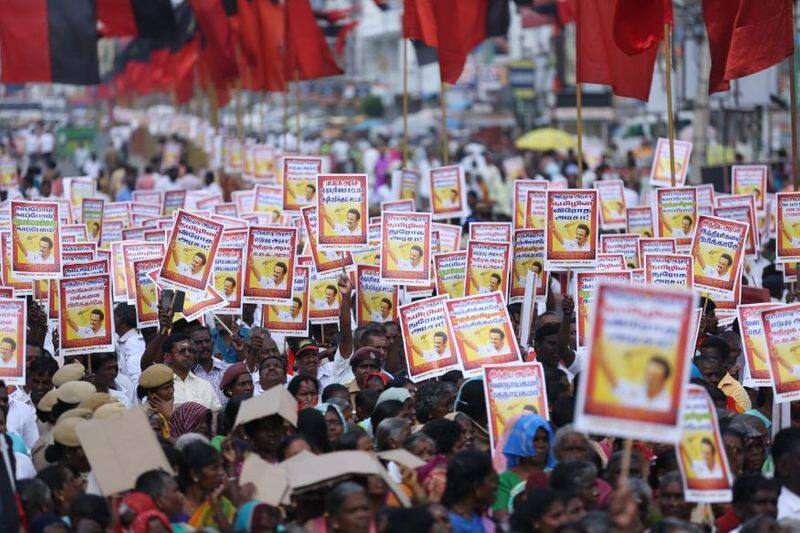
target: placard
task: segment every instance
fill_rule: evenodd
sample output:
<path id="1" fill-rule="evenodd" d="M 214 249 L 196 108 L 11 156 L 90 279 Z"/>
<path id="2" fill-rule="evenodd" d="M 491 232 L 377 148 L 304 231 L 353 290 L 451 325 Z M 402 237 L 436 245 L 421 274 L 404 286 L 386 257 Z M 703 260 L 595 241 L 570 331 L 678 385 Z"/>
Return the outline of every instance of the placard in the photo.
<path id="1" fill-rule="evenodd" d="M 386 283 L 381 280 L 379 266 L 357 265 L 356 284 L 356 322 L 359 327 L 370 322 L 382 323 L 397 320 L 398 294 L 398 289 L 396 285 Z"/>
<path id="2" fill-rule="evenodd" d="M 577 267 L 591 267 L 595 265 L 597 250 L 597 190 L 548 190 L 547 195 L 547 215 L 545 269 L 549 271 Z"/>
<path id="3" fill-rule="evenodd" d="M 520 352 L 503 296 L 498 292 L 493 292 L 444 301 L 450 336 L 453 340 L 453 345 L 461 363 L 465 377 L 481 375 L 483 365 L 520 362 Z"/>
<path id="4" fill-rule="evenodd" d="M 446 295 L 452 298 L 464 297 L 466 274 L 467 253 L 465 249 L 460 251 L 440 253 L 433 255 L 433 264 L 436 286 L 436 291 L 437 295 Z"/>
<path id="5" fill-rule="evenodd" d="M 737 306 L 737 312 L 743 357 L 745 366 L 743 385 L 749 387 L 770 387 L 772 383 L 770 375 L 770 369 L 763 323 L 762 321 L 761 312 L 770 309 L 781 307 L 770 303 L 760 303 Z"/>
<path id="6" fill-rule="evenodd" d="M 691 245 L 697 216 L 696 211 L 696 190 L 690 186 L 685 188 L 666 188 L 658 189 L 657 198 L 658 237 L 665 237 L 674 238 L 678 248 L 685 248 Z"/>
<path id="7" fill-rule="evenodd" d="M 694 314 L 698 301 L 692 291 L 661 287 L 610 284 L 602 283 L 598 287 L 590 337 L 587 366 L 579 383 L 575 415 L 575 427 L 580 431 L 656 442 L 677 443 L 681 434 L 681 423 L 691 355 L 694 349 Z"/>
<path id="8" fill-rule="evenodd" d="M 800 192 L 784 192 L 776 194 L 776 261 L 780 263 L 796 263 L 800 261 Z"/>
<path id="9" fill-rule="evenodd" d="M 540 301 L 546 297 L 547 287 L 547 274 L 544 270 L 544 252 L 545 238 L 543 229 L 521 229 L 515 231 L 512 254 L 511 282 L 509 296 L 509 303 L 517 303 L 523 301 L 525 293 L 525 285 L 528 272 L 532 271 L 536 275 L 535 298 Z"/>
<path id="10" fill-rule="evenodd" d="M 693 257 L 687 254 L 646 254 L 644 265 L 646 278 L 646 282 L 650 284 L 666 286 L 673 286 L 691 289 L 693 284 Z"/>
<path id="11" fill-rule="evenodd" d="M 626 210 L 626 218 L 625 231 L 629 234 L 637 234 L 646 238 L 651 238 L 654 236 L 653 213 L 651 206 L 641 206 L 637 207 L 628 207 Z"/>
<path id="12" fill-rule="evenodd" d="M 126 288 L 126 297 L 129 304 L 135 305 L 135 284 L 136 278 L 133 271 L 133 262 L 144 259 L 163 259 L 164 255 L 164 247 L 163 243 L 148 243 L 141 241 L 122 242 L 122 251 Z"/>
<path id="13" fill-rule="evenodd" d="M 266 303 L 289 304 L 292 297 L 292 287 L 290 283 L 294 276 L 295 258 L 297 243 L 297 229 L 275 226 L 254 226 L 249 228 L 243 299 L 244 303 Z"/>
<path id="14" fill-rule="evenodd" d="M 86 226 L 89 240 L 92 242 L 100 243 L 102 239 L 102 232 L 104 213 L 104 200 L 97 198 L 84 198 L 82 204 L 82 223 Z"/>
<path id="15" fill-rule="evenodd" d="M 748 224 L 748 229 L 745 244 L 744 252 L 746 256 L 755 257 L 760 247 L 759 233 L 757 230 L 757 226 L 754 208 L 751 201 L 751 205 L 730 207 L 718 207 L 713 210 L 713 215 L 718 218 L 730 220 Z"/>
<path id="16" fill-rule="evenodd" d="M 699 218 L 694 238 L 691 254 L 694 260 L 694 284 L 697 289 L 707 291 L 712 295 L 717 295 L 730 298 L 734 287 L 735 281 L 738 276 L 745 240 L 749 225 L 729 220 L 704 215 Z"/>
<path id="17" fill-rule="evenodd" d="M 605 234 L 600 236 L 600 252 L 606 254 L 622 254 L 625 261 L 625 268 L 634 269 L 641 267 L 641 260 L 639 250 L 639 245 L 641 237 L 639 234 Z"/>
<path id="18" fill-rule="evenodd" d="M 793 304 L 765 310 L 761 312 L 770 371 L 774 394 L 774 401 L 778 403 L 788 402 L 800 399 L 800 333 L 800 304 Z"/>
<path id="19" fill-rule="evenodd" d="M 446 320 L 444 303 L 448 296 L 442 295 L 399 306 L 399 321 L 402 335 L 404 352 L 409 378 L 416 383 L 444 374 L 451 370 L 460 369 L 458 358 L 454 348 L 452 336 L 449 332 Z"/>
<path id="20" fill-rule="evenodd" d="M 429 169 L 429 179 L 432 215 L 434 220 L 463 217 L 466 212 L 466 193 L 463 175 L 460 166 L 455 165 Z"/>
<path id="21" fill-rule="evenodd" d="M 674 185 L 671 180 L 671 172 L 669 140 L 664 138 L 659 138 L 656 145 L 650 176 L 650 185 L 653 187 L 663 186 L 664 187 L 679 187 L 684 186 L 692 151 L 692 142 L 684 141 L 674 140 L 675 178 Z"/>
<path id="22" fill-rule="evenodd" d="M 528 199 L 528 192 L 534 190 L 545 191 L 547 187 L 547 182 L 539 180 L 517 179 L 513 180 L 514 188 L 514 211 L 512 215 L 514 229 L 521 229 L 526 227 L 526 223 Z M 507 180 L 511 178 L 506 175 Z"/>
<path id="23" fill-rule="evenodd" d="M 301 215 L 307 238 L 307 243 L 310 248 L 312 258 L 313 258 L 317 272 L 322 273 L 347 267 L 353 264 L 353 258 L 350 252 L 330 251 L 326 251 L 319 249 L 317 242 L 318 236 L 318 216 L 317 218 L 318 209 L 316 205 L 311 206 L 306 206 L 301 208 Z"/>
<path id="24" fill-rule="evenodd" d="M 526 204 L 525 227 L 529 229 L 544 229 L 546 225 L 547 209 L 547 195 L 546 188 L 542 190 L 529 190 L 526 195 Z"/>
<path id="25" fill-rule="evenodd" d="M 218 310 L 216 314 L 241 314 L 243 293 L 244 252 L 244 248 L 219 247 L 213 265 L 213 285 L 217 292 L 224 298 L 227 303 L 226 307 Z"/>
<path id="26" fill-rule="evenodd" d="M 767 187 L 767 181 L 768 167 L 765 165 L 733 165 L 731 168 L 731 191 L 733 195 L 742 194 L 753 195 L 756 209 L 760 212 L 764 210 Z"/>
<path id="27" fill-rule="evenodd" d="M 709 503 L 719 503 L 730 502 L 732 498 L 732 477 L 718 423 L 715 407 L 704 388 L 690 383 L 687 387 L 682 423 L 682 430 L 677 455 L 684 486 L 684 493 L 686 502 Z"/>
<path id="28" fill-rule="evenodd" d="M 325 174 L 317 176 L 318 247 L 323 250 L 351 250 L 367 244 L 367 220 L 368 206 L 367 175 Z"/>
<path id="29" fill-rule="evenodd" d="M 432 231 L 435 231 L 439 233 L 439 252 L 449 252 L 456 251 L 461 249 L 461 239 L 462 229 L 460 226 L 447 224 L 433 222 L 432 225 Z"/>
<path id="30" fill-rule="evenodd" d="M 4 296 L 0 301 L 0 378 L 8 385 L 16 385 L 21 387 L 25 385 L 25 373 L 26 369 L 25 356 L 27 321 L 27 306 L 24 298 L 16 299 Z"/>
<path id="31" fill-rule="evenodd" d="M 61 271 L 61 238 L 59 229 L 58 210 L 58 204 L 49 202 L 37 202 L 11 201 L 11 220 L 12 260 L 11 269 L 13 273 L 34 278 L 55 278 L 59 276 Z"/>
<path id="32" fill-rule="evenodd" d="M 611 180 L 596 180 L 593 185 L 598 192 L 598 197 L 600 204 L 600 218 L 601 228 L 605 230 L 621 229 L 625 227 L 626 221 L 626 204 L 624 192 L 624 185 L 621 179 L 615 179 Z"/>
<path id="33" fill-rule="evenodd" d="M 269 304 L 264 306 L 263 321 L 263 326 L 270 331 L 287 335 L 300 336 L 308 336 L 309 324 L 309 285 L 310 267 L 298 265 L 295 269 L 292 291 L 292 300 L 290 305 L 283 305 Z"/>
<path id="34" fill-rule="evenodd" d="M 88 276 L 61 279 L 59 283 L 59 336 L 62 355 L 76 355 L 89 353 L 115 351 L 112 336 L 114 328 L 111 300 L 111 283 L 109 274 Z"/>
<path id="35" fill-rule="evenodd" d="M 515 417 L 530 414 L 535 414 L 549 421 L 549 413 L 545 379 L 542 364 L 535 362 L 496 365 L 484 365 L 483 370 L 483 381 L 488 417 L 490 444 L 490 449 L 495 450 L 500 438 L 506 431 L 509 425 Z"/>
<path id="36" fill-rule="evenodd" d="M 509 289 L 509 279 L 511 259 L 511 244 L 506 242 L 469 241 L 467 249 L 467 262 L 465 296 L 498 292 L 502 295 L 504 302 Z"/>
<path id="37" fill-rule="evenodd" d="M 503 222 L 469 222 L 469 240 L 495 242 L 511 242 L 512 234 L 512 224 Z"/>
<path id="38" fill-rule="evenodd" d="M 427 282 L 431 276 L 431 215 L 427 213 L 406 213 L 382 212 L 382 233 L 380 258 L 381 262 L 381 277 L 385 282 L 404 285 L 422 281 Z"/>
<path id="39" fill-rule="evenodd" d="M 160 273 L 160 279 L 168 286 L 172 286 L 182 290 L 195 291 L 205 290 L 211 276 L 212 265 L 222 236 L 223 225 L 208 219 L 179 210 L 168 244 Z"/>
<path id="40" fill-rule="evenodd" d="M 158 305 L 160 297 L 160 291 L 156 283 L 149 274 L 156 272 L 160 269 L 161 261 L 160 259 L 146 259 L 133 262 L 133 271 L 136 282 L 135 306 L 137 321 L 137 328 L 155 327 L 159 325 L 158 314 Z"/>
<path id="41" fill-rule="evenodd" d="M 575 272 L 575 287 L 572 293 L 576 295 L 575 301 L 576 307 L 576 341 L 577 347 L 582 348 L 587 346 L 590 339 L 589 334 L 590 320 L 594 307 L 598 284 L 605 282 L 616 282 L 621 283 L 630 282 L 632 274 L 628 271 L 582 272 Z"/>
<path id="42" fill-rule="evenodd" d="M 296 156 L 282 156 L 283 193 L 283 209 L 287 211 L 299 211 L 301 207 L 308 205 L 316 205 L 317 189 L 316 177 L 323 172 L 323 161 L 321 157 Z"/>

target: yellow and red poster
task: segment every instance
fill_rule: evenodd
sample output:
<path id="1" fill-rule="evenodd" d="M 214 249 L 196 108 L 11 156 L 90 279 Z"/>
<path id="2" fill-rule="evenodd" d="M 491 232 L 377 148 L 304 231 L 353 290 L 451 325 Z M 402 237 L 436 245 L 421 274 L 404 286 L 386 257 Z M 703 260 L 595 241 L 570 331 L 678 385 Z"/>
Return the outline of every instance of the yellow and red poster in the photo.
<path id="1" fill-rule="evenodd" d="M 687 387 L 677 456 L 683 480 L 685 500 L 689 502 L 706 503 L 721 503 L 730 502 L 732 497 L 732 477 L 717 419 L 715 406 L 704 388 L 690 383 Z"/>
<path id="2" fill-rule="evenodd" d="M 694 262 L 694 285 L 698 290 L 707 291 L 712 295 L 730 298 L 734 288 L 735 282 L 738 277 L 746 237 L 749 225 L 744 223 L 704 215 L 699 218 L 691 251 Z"/>
<path id="3" fill-rule="evenodd" d="M 684 188 L 663 188 L 657 190 L 657 203 L 658 237 L 663 238 L 667 237 L 675 239 L 678 248 L 688 248 L 691 244 L 697 218 L 696 205 L 696 190 L 692 187 Z"/>
<path id="4" fill-rule="evenodd" d="M 213 265 L 213 285 L 217 292 L 224 298 L 227 303 L 226 307 L 218 310 L 216 314 L 241 314 L 243 292 L 244 248 L 219 247 Z"/>
<path id="5" fill-rule="evenodd" d="M 259 144 L 252 147 L 252 155 L 253 177 L 255 181 L 262 182 L 275 182 L 275 174 L 274 163 L 275 153 L 274 149 L 266 145 Z"/>
<path id="6" fill-rule="evenodd" d="M 625 261 L 625 268 L 634 269 L 641 267 L 641 260 L 639 252 L 639 245 L 641 237 L 639 234 L 632 234 L 606 234 L 600 236 L 600 252 L 607 254 L 622 254 Z"/>
<path id="7" fill-rule="evenodd" d="M 270 331 L 287 335 L 304 336 L 308 335 L 309 325 L 309 278 L 311 266 L 298 265 L 295 269 L 292 291 L 292 299 L 290 305 L 281 305 L 273 304 L 265 305 L 262 322 L 264 327 Z"/>
<path id="8" fill-rule="evenodd" d="M 765 310 L 761 312 L 767 348 L 766 352 L 769 358 L 769 367 L 772 380 L 775 401 L 779 403 L 789 402 L 800 399 L 800 304 L 794 304 Z"/>
<path id="9" fill-rule="evenodd" d="M 316 205 L 301 207 L 301 214 L 307 238 L 307 243 L 310 248 L 312 258 L 318 273 L 323 273 L 334 270 L 338 270 L 353 264 L 353 258 L 350 252 L 332 251 L 324 251 L 319 249 L 317 241 L 318 235 L 318 216 L 317 218 L 318 209 Z"/>
<path id="10" fill-rule="evenodd" d="M 526 194 L 526 204 L 525 227 L 531 229 L 544 229 L 546 224 L 547 208 L 547 193 L 545 188 L 541 190 L 529 190 Z"/>
<path id="11" fill-rule="evenodd" d="M 248 235 L 243 298 L 244 303 L 262 303 L 285 304 L 289 303 L 292 297 L 292 288 L 291 281 L 294 275 L 296 249 L 297 245 L 297 229 L 277 226 L 250 226 Z"/>
<path id="12" fill-rule="evenodd" d="M 671 254 L 676 253 L 676 248 L 675 239 L 671 238 L 641 238 L 639 241 L 639 257 L 642 258 L 647 254 Z"/>
<path id="13" fill-rule="evenodd" d="M 406 285 L 416 282 L 428 282 L 431 277 L 431 215 L 427 213 L 406 213 L 384 212 L 382 216 L 382 233 L 380 259 L 381 263 L 381 277 L 384 282 Z"/>
<path id="14" fill-rule="evenodd" d="M 164 201 L 163 201 L 161 214 L 170 216 L 179 210 L 184 209 L 186 202 L 186 197 L 187 195 L 185 190 L 169 190 L 164 193 Z"/>
<path id="15" fill-rule="evenodd" d="M 135 286 L 136 278 L 133 271 L 133 262 L 144 259 L 159 259 L 163 260 L 164 254 L 164 243 L 149 243 L 141 241 L 122 242 L 122 251 L 126 290 L 126 297 L 129 304 L 134 305 L 135 303 L 136 291 Z"/>
<path id="16" fill-rule="evenodd" d="M 439 252 L 449 252 L 456 251 L 461 249 L 461 242 L 462 228 L 456 225 L 439 223 L 432 223 L 432 231 L 435 231 L 439 233 Z"/>
<path id="17" fill-rule="evenodd" d="M 433 255 L 433 265 L 435 277 L 437 295 L 446 295 L 452 298 L 464 297 L 466 274 L 467 251 L 463 250 L 458 251 L 439 253 Z"/>
<path id="18" fill-rule="evenodd" d="M 459 362 L 445 316 L 444 303 L 448 297 L 441 295 L 434 297 L 428 298 L 404 305 L 399 307 L 399 321 L 404 343 L 404 353 L 410 379 L 415 382 L 420 382 L 443 374 L 451 370 L 460 369 Z"/>
<path id="19" fill-rule="evenodd" d="M 6 190 L 16 188 L 19 182 L 16 163 L 13 159 L 2 157 L 4 158 L 0 158 L 0 189 Z"/>
<path id="20" fill-rule="evenodd" d="M 221 238 L 224 226 L 209 219 L 180 210 L 175 221 L 169 240 L 166 253 L 160 273 L 160 278 L 166 285 L 189 291 L 204 291 L 211 277 L 212 267 Z"/>
<path id="21" fill-rule="evenodd" d="M 495 242 L 511 242 L 512 236 L 512 227 L 511 223 L 501 222 L 469 222 L 469 240 Z"/>
<path id="22" fill-rule="evenodd" d="M 535 297 L 537 301 L 545 298 L 547 291 L 547 274 L 544 270 L 544 248 L 545 238 L 543 229 L 519 229 L 514 232 L 514 237 L 512 253 L 511 282 L 509 296 L 509 303 L 523 302 L 524 298 L 527 275 L 531 271 L 536 274 Z"/>
<path id="23" fill-rule="evenodd" d="M 654 154 L 650 177 L 650 183 L 651 187 L 682 187 L 685 183 L 687 173 L 692 151 L 692 142 L 674 140 L 675 177 L 674 185 L 671 179 L 672 175 L 671 171 L 670 158 L 669 140 L 664 138 L 659 138 L 655 149 Z"/>
<path id="24" fill-rule="evenodd" d="M 759 304 L 738 305 L 737 312 L 742 350 L 744 356 L 745 368 L 742 383 L 748 387 L 770 387 L 772 383 L 770 371 L 770 362 L 768 357 L 764 326 L 761 315 L 762 311 L 779 307 L 770 303 L 757 303 Z"/>
<path id="25" fill-rule="evenodd" d="M 59 324 L 61 351 L 63 355 L 73 355 L 98 352 L 114 351 L 112 336 L 114 329 L 112 307 L 110 274 L 60 279 L 59 285 Z"/>
<path id="26" fill-rule="evenodd" d="M 758 211 L 764 210 L 767 187 L 768 166 L 764 165 L 733 165 L 731 169 L 731 191 L 733 195 L 745 194 L 754 196 L 755 206 Z"/>
<path id="27" fill-rule="evenodd" d="M 613 282 L 626 283 L 631 281 L 632 275 L 630 271 L 580 272 L 575 272 L 575 287 L 572 293 L 576 295 L 576 340 L 578 348 L 586 347 L 589 341 L 590 318 L 594 309 L 597 290 L 598 285 L 603 282 Z"/>
<path id="28" fill-rule="evenodd" d="M 576 267 L 592 267 L 596 263 L 598 226 L 598 206 L 596 190 L 548 190 L 547 195 L 547 214 L 545 267 L 547 271 Z"/>
<path id="29" fill-rule="evenodd" d="M 105 201 L 101 198 L 84 198 L 82 204 L 82 223 L 86 226 L 88 238 L 91 242 L 100 243 L 102 239 L 102 233 L 104 213 L 104 205 Z"/>
<path id="30" fill-rule="evenodd" d="M 317 176 L 317 192 L 318 236 L 317 245 L 320 249 L 333 251 L 350 250 L 367 245 L 368 185 L 366 175 L 325 174 Z"/>
<path id="31" fill-rule="evenodd" d="M 13 247 L 11 269 L 14 274 L 37 278 L 57 278 L 61 272 L 61 237 L 59 228 L 58 203 L 11 201 L 11 238 Z"/>
<path id="32" fill-rule="evenodd" d="M 531 414 L 535 414 L 547 420 L 549 419 L 549 411 L 543 367 L 538 362 L 527 362 L 496 365 L 491 364 L 483 366 L 483 380 L 488 416 L 490 444 L 490 449 L 494 450 L 499 440 L 506 432 L 516 417 Z"/>
<path id="33" fill-rule="evenodd" d="M 26 336 L 27 326 L 27 310 L 25 298 L 16 299 L 4 296 L 0 301 L 0 378 L 8 385 L 24 386 L 25 382 L 25 372 L 26 368 L 25 359 Z"/>
<path id="34" fill-rule="evenodd" d="M 505 302 L 500 293 L 494 292 L 443 301 L 453 345 L 463 368 L 464 375 L 468 377 L 481 375 L 483 365 L 521 362 L 520 352 Z"/>
<path id="35" fill-rule="evenodd" d="M 398 296 L 398 286 L 381 281 L 379 266 L 357 265 L 356 284 L 356 322 L 359 327 L 369 322 L 377 322 L 382 324 L 397 319 Z"/>
<path id="36" fill-rule="evenodd" d="M 756 255 L 760 247 L 760 237 L 757 229 L 756 214 L 751 197 L 750 205 L 745 205 L 729 207 L 718 207 L 713 210 L 713 215 L 718 218 L 730 220 L 748 224 L 748 228 L 744 252 L 746 256 L 753 257 Z"/>
<path id="37" fill-rule="evenodd" d="M 153 327 L 159 325 L 158 316 L 158 307 L 160 290 L 150 275 L 153 271 L 157 272 L 160 268 L 161 264 L 161 258 L 140 260 L 133 263 L 133 271 L 136 281 L 135 310 L 136 308 L 137 324 L 137 328 Z"/>
<path id="38" fill-rule="evenodd" d="M 466 191 L 464 179 L 459 165 L 452 165 L 436 168 L 432 168 L 429 172 L 429 178 L 432 216 L 435 220 L 460 217 L 466 215 Z"/>
<path id="39" fill-rule="evenodd" d="M 287 211 L 299 211 L 301 207 L 309 205 L 316 205 L 317 197 L 317 175 L 323 173 L 323 159 L 319 157 L 297 156 L 283 156 L 282 161 L 283 191 L 283 209 Z"/>
<path id="40" fill-rule="evenodd" d="M 693 284 L 693 258 L 687 254 L 646 254 L 644 264 L 646 279 L 647 283 L 656 285 L 667 286 L 672 286 L 691 289 Z"/>
<path id="41" fill-rule="evenodd" d="M 298 257 L 298 265 L 309 266 L 309 320 L 311 324 L 338 323 L 341 296 L 338 286 L 338 278 L 339 274 L 335 271 L 320 274 L 316 272 L 313 262 L 309 257 Z"/>
<path id="42" fill-rule="evenodd" d="M 499 292 L 503 300 L 506 300 L 509 288 L 509 279 L 511 260 L 511 243 L 505 242 L 469 241 L 467 248 L 467 260 L 465 296 Z"/>
<path id="43" fill-rule="evenodd" d="M 548 182 L 541 180 L 517 179 L 514 182 L 514 201 L 513 224 L 514 229 L 521 229 L 526 227 L 528 198 L 528 191 L 540 191 L 543 193 L 547 188 Z M 541 197 L 544 198 L 544 193 Z"/>
<path id="44" fill-rule="evenodd" d="M 598 286 L 591 328 L 587 366 L 579 383 L 575 415 L 575 426 L 581 431 L 659 442 L 676 443 L 680 440 L 685 391 L 694 344 L 695 314 L 697 299 L 692 291 L 661 287 L 602 283 Z"/>
<path id="45" fill-rule="evenodd" d="M 653 212 L 651 206 L 641 206 L 637 207 L 630 207 L 626 208 L 626 222 L 625 226 L 627 234 L 637 234 L 645 238 L 652 238 L 654 235 Z"/>
<path id="46" fill-rule="evenodd" d="M 624 185 L 621 179 L 613 179 L 609 180 L 599 180 L 594 182 L 594 186 L 597 191 L 600 204 L 600 218 L 601 228 L 605 230 L 620 229 L 624 228 L 626 223 L 626 204 L 624 192 Z"/>
<path id="47" fill-rule="evenodd" d="M 776 223 L 777 227 L 776 244 L 776 261 L 782 263 L 796 263 L 800 261 L 800 192 L 787 192 L 776 194 Z"/>

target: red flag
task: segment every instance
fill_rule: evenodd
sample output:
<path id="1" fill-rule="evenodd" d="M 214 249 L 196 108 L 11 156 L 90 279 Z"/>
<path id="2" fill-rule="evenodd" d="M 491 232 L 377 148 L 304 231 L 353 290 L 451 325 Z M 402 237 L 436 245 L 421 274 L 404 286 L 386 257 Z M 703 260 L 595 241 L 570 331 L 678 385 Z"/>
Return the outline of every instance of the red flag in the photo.
<path id="1" fill-rule="evenodd" d="M 793 21 L 791 0 L 703 0 L 703 11 L 708 35 L 712 61 L 709 86 L 709 93 L 729 90 L 729 81 L 756 73 L 778 63 L 793 53 Z"/>
<path id="2" fill-rule="evenodd" d="M 577 50 L 577 82 L 596 83 L 612 86 L 614 94 L 648 101 L 657 51 L 656 46 L 636 56 L 627 55 L 617 45 L 613 37 L 614 14 L 612 8 L 614 0 L 577 0 L 575 10 Z"/>
<path id="3" fill-rule="evenodd" d="M 656 47 L 664 37 L 664 24 L 672 24 L 672 7 L 671 0 L 616 0 L 613 25 L 614 39 L 621 50 L 630 55 L 635 55 Z"/>
<path id="4" fill-rule="evenodd" d="M 260 43 L 263 60 L 263 85 L 262 90 L 281 92 L 285 90 L 283 47 L 285 39 L 285 23 L 284 6 L 279 3 L 274 3 L 270 0 L 256 0 L 255 4 L 257 13 L 260 32 Z"/>
<path id="5" fill-rule="evenodd" d="M 127 36 L 148 38 L 156 40 L 166 40 L 172 37 L 176 31 L 175 15 L 170 0 L 96 0 L 97 18 L 100 23 L 100 31 L 104 37 Z"/>
<path id="6" fill-rule="evenodd" d="M 343 73 L 335 61 L 314 16 L 309 0 L 292 0 L 286 4 L 285 12 L 286 30 L 286 41 L 285 74 L 287 79 L 293 79 L 297 73 L 300 79 L 306 80 L 338 75 Z"/>
<path id="7" fill-rule="evenodd" d="M 460 76 L 467 58 L 471 50 L 486 38 L 486 28 L 488 0 L 405 0 L 405 9 L 403 17 L 403 31 L 404 37 L 420 40 L 429 46 L 437 49 L 440 66 L 440 77 L 443 82 L 455 84 Z"/>
<path id="8" fill-rule="evenodd" d="M 209 74 L 217 85 L 234 80 L 238 74 L 236 62 L 236 51 L 235 36 L 221 0 L 191 0 L 191 4 L 204 39 L 203 47 L 201 53 L 205 62 L 209 65 Z"/>

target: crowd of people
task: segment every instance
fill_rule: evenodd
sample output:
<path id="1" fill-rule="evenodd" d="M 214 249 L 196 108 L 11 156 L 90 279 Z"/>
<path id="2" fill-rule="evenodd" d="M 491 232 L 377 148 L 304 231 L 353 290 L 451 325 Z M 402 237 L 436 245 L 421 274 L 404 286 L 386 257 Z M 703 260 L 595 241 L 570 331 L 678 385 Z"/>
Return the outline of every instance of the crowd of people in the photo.
<path id="1" fill-rule="evenodd" d="M 417 383 L 408 378 L 398 322 L 372 322 L 353 329 L 351 279 L 342 274 L 335 285 L 341 296 L 338 324 L 313 325 L 310 337 L 285 337 L 261 326 L 259 305 L 244 304 L 241 315 L 201 321 L 174 320 L 174 310 L 161 302 L 158 327 L 137 329 L 136 308 L 124 302 L 114 306 L 114 352 L 62 356 L 43 306 L 28 296 L 25 386 L 0 388 L 0 530 L 42 532 L 77 531 L 218 531 L 461 532 L 738 531 L 800 531 L 800 403 L 791 403 L 788 427 L 773 427 L 773 389 L 742 387 L 741 342 L 736 321 L 720 327 L 712 300 L 704 303 L 692 366 L 692 382 L 704 388 L 718 410 L 719 427 L 734 480 L 732 502 L 709 505 L 687 502 L 674 446 L 637 441 L 628 450 L 621 439 L 581 433 L 572 426 L 582 359 L 575 346 L 575 301 L 553 278 L 547 300 L 534 315 L 530 344 L 544 370 L 549 413 L 515 415 L 504 438 L 491 450 L 483 381 L 455 371 Z M 172 469 L 141 472 L 132 491 L 104 498 L 75 428 L 81 421 L 110 419 L 132 409 L 142 409 Z M 161 172 L 157 156 L 140 170 L 124 161 L 95 169 L 99 194 L 111 201 L 128 201 L 133 190 L 203 190 L 228 194 L 243 183 L 207 170 L 198 177 L 187 163 Z M 455 151 L 467 170 L 471 214 L 462 222 L 509 219 L 513 190 L 501 166 L 484 152 L 462 147 Z M 255 485 L 240 480 L 245 460 L 252 455 L 285 469 L 340 468 L 332 478 L 321 472 L 312 487 L 291 491 L 291 498 L 272 504 L 260 500 Z M 332 154 L 337 170 L 367 170 L 378 198 L 400 160 L 396 149 L 366 147 L 358 162 L 350 144 L 317 147 Z M 743 284 L 767 288 L 775 301 L 793 301 L 798 297 L 769 260 L 775 242 L 766 242 L 758 260 L 747 271 Z M 45 156 L 47 171 L 32 164 L 10 197 L 47 198 L 60 196 L 58 166 Z M 576 184 L 577 164 L 574 154 L 552 153 L 526 159 L 529 174 Z M 350 471 L 336 464 L 343 451 L 358 451 L 377 463 L 380 474 Z M 629 159 L 625 176 L 628 204 L 637 205 L 639 168 Z M 439 165 L 431 150 L 419 149 L 415 159 L 419 167 Z M 520 328 L 521 305 L 508 306 L 515 328 Z M 602 180 L 605 162 L 590 177 Z"/>

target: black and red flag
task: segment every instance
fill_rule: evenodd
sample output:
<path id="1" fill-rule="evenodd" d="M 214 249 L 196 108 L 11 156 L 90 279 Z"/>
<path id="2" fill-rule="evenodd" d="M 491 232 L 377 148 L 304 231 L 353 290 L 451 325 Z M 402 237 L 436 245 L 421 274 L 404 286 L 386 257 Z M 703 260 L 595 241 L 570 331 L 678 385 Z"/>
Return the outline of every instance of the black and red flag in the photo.
<path id="1" fill-rule="evenodd" d="M 170 0 L 96 0 L 97 12 L 97 18 L 100 24 L 100 32 L 105 37 L 137 37 L 158 40 L 167 40 L 177 31 L 173 9 Z"/>
<path id="2" fill-rule="evenodd" d="M 0 83 L 48 82 L 83 85 L 99 84 L 99 76 L 95 0 L 0 0 Z"/>

